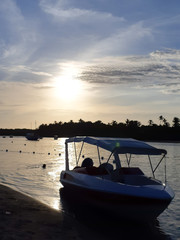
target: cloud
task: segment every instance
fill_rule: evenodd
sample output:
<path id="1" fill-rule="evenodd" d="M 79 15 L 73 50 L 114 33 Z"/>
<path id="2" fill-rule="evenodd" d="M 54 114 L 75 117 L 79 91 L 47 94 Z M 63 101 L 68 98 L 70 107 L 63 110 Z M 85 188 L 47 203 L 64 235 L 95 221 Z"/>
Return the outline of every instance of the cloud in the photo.
<path id="1" fill-rule="evenodd" d="M 113 20 L 115 24 L 115 22 L 124 21 L 124 17 L 116 17 L 111 14 L 112 13 L 106 12 L 101 12 L 90 9 L 88 9 L 81 7 L 76 7 L 78 4 L 78 2 L 66 0 L 54 0 L 50 2 L 51 1 L 45 0 L 40 0 L 40 6 L 44 12 L 45 12 L 53 16 L 55 20 L 60 21 L 58 20 L 69 21 L 74 21 L 74 20 L 78 21 L 82 21 L 82 20 L 86 23 L 91 22 L 93 23 L 98 20 L 105 21 L 109 20 L 111 21 Z"/>
<path id="2" fill-rule="evenodd" d="M 151 57 L 155 60 L 172 60 L 173 62 L 178 61 L 180 60 L 180 50 L 176 49 L 164 49 L 163 51 L 157 50 L 151 53 L 150 54 Z"/>
<path id="3" fill-rule="evenodd" d="M 0 47 L 1 45 L 1 60 L 6 61 L 10 63 L 14 62 L 16 59 L 16 62 L 25 61 L 30 53 L 30 48 L 31 44 L 29 43 L 35 42 L 34 35 L 34 30 L 36 29 L 33 30 L 34 27 L 32 22 L 25 18 L 20 10 L 13 0 L 8 0 L 6 1 L 1 1 L 0 3 L 1 27 Z"/>
<path id="4" fill-rule="evenodd" d="M 166 73 L 166 78 L 174 79 L 178 79 L 179 66 L 178 62 L 180 54 L 178 50 L 172 49 L 160 51 L 155 51 L 148 55 L 149 50 L 160 45 L 155 36 L 160 33 L 159 29 L 163 24 L 164 17 L 155 18 L 156 22 L 151 19 L 145 19 L 145 12 L 142 18 L 136 18 L 135 21 L 130 21 L 130 15 L 120 12 L 119 16 L 112 8 L 103 8 L 107 3 L 98 2 L 101 8 L 94 5 L 86 1 L 58 0 L 49 1 L 45 0 L 34 1 L 36 10 L 35 13 L 29 11 L 27 16 L 24 8 L 14 0 L 0 1 L 1 36 L 0 37 L 0 81 L 40 82 L 46 82 L 54 77 L 61 74 L 61 64 L 70 61 L 92 63 L 99 59 L 103 64 L 105 57 L 110 62 L 104 66 L 98 63 L 97 65 L 85 70 L 81 76 L 82 80 L 95 83 L 99 82 L 112 84 L 127 83 L 137 83 L 144 82 L 144 76 L 147 83 L 159 77 L 161 79 Z M 172 16 L 169 21 L 169 25 L 178 22 L 178 16 Z M 36 15 L 38 13 L 40 17 Z"/>
<path id="5" fill-rule="evenodd" d="M 77 59 L 89 60 L 95 57 L 100 52 L 101 56 L 107 54 L 109 50 L 101 49 L 100 45 L 105 45 L 106 39 L 111 41 L 111 35 L 113 39 L 118 34 L 120 30 L 126 26 L 126 21 L 123 17 L 115 16 L 109 12 L 97 11 L 95 10 L 82 8 L 74 6 L 72 1 L 49 1 L 43 0 L 39 2 L 41 8 L 49 17 L 53 31 L 56 31 L 56 37 L 58 37 L 58 44 L 59 44 L 58 48 L 55 42 L 56 50 L 59 49 L 58 54 L 60 51 L 60 56 L 68 58 Z M 54 41 L 54 39 L 50 39 L 50 41 Z"/>
<path id="6" fill-rule="evenodd" d="M 51 76 L 52 78 L 52 75 L 46 72 L 41 72 L 35 69 L 31 69 L 31 68 L 24 65 L 14 65 L 10 66 L 0 66 L 0 81 L 3 82 L 26 82 L 30 83 L 35 82 L 44 82 L 48 81 Z"/>
<path id="7" fill-rule="evenodd" d="M 152 30 L 150 26 L 146 26 L 143 21 L 136 21 L 132 23 L 120 15 L 120 16 L 113 14 L 113 12 L 108 12 L 108 9 L 101 11 L 83 8 L 78 6 L 77 1 L 52 1 L 42 0 L 40 2 L 40 6 L 43 11 L 50 16 L 50 20 L 52 25 L 52 29 L 56 29 L 56 35 L 59 36 L 59 43 L 68 50 L 61 52 L 61 57 L 65 53 L 67 58 L 70 57 L 77 60 L 78 59 L 91 61 L 93 59 L 98 57 L 123 55 L 141 52 L 149 45 L 151 46 L 153 41 Z"/>
<path id="8" fill-rule="evenodd" d="M 169 88 L 168 92 L 175 93 L 174 88 L 180 87 L 180 65 L 179 61 L 180 55 L 180 51 L 173 49 L 163 49 L 165 50 L 153 52 L 146 56 L 138 56 L 120 57 L 114 58 L 111 63 L 111 58 L 106 58 L 104 62 L 101 58 L 101 63 L 89 66 L 83 72 L 81 76 L 81 80 L 87 81 L 91 83 L 102 84 L 110 84 L 108 85 L 117 84 L 131 84 L 133 88 L 138 86 L 142 87 L 160 87 Z"/>

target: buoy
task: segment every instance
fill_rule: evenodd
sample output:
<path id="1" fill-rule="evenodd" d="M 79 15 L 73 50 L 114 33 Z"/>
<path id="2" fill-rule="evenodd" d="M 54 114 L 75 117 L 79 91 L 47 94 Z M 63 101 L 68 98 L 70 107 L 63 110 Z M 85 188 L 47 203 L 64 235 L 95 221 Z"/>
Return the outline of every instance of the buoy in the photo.
<path id="1" fill-rule="evenodd" d="M 43 168 L 45 169 L 46 168 L 46 164 L 43 164 L 42 167 Z"/>

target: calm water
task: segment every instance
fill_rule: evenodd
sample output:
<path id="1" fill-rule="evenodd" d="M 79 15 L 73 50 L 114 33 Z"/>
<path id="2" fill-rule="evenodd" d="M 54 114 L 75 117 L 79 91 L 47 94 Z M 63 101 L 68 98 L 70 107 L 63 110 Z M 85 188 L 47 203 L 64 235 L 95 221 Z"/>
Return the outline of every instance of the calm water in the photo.
<path id="1" fill-rule="evenodd" d="M 56 209 L 58 209 L 68 214 L 72 214 L 73 218 L 75 213 L 70 213 L 67 202 L 62 197 L 59 190 L 62 186 L 59 181 L 60 172 L 65 168 L 64 160 L 65 154 L 64 143 L 65 139 L 54 140 L 53 138 L 45 138 L 38 141 L 29 141 L 22 137 L 4 138 L 0 137 L 0 162 L 1 166 L 0 171 L 0 182 L 9 186 L 19 191 L 27 194 L 39 200 Z M 166 158 L 167 172 L 167 179 L 169 184 L 174 190 L 176 195 L 174 199 L 167 210 L 158 217 L 158 221 L 150 226 L 146 227 L 135 223 L 118 223 L 116 220 L 112 227 L 116 237 L 117 235 L 116 229 L 121 232 L 122 239 L 129 239 L 137 235 L 141 239 L 152 239 L 180 239 L 180 175 L 180 143 L 151 143 L 153 146 L 166 149 L 169 152 Z M 97 231 L 102 231 L 106 228 L 106 238 L 108 238 L 108 227 L 110 222 L 104 220 L 97 217 L 93 219 L 94 214 L 90 220 L 94 223 L 98 220 L 98 229 L 94 229 Z M 81 216 L 79 221 L 86 223 L 89 228 L 94 227 L 94 224 L 90 224 L 90 221 L 86 222 Z M 41 168 L 43 164 L 46 164 L 46 169 Z M 162 175 L 161 170 L 156 174 Z M 127 237 L 129 232 L 131 232 L 131 236 Z M 92 154 L 91 148 L 88 154 Z M 72 160 L 71 165 L 75 164 Z M 109 238 L 113 238 L 111 234 Z"/>

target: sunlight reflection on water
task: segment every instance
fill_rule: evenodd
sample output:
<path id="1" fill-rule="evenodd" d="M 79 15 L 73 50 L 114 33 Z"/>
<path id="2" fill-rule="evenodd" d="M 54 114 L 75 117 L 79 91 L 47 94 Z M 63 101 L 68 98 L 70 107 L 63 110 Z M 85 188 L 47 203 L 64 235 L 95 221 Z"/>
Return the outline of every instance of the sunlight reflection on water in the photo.
<path id="1" fill-rule="evenodd" d="M 65 167 L 65 161 L 64 163 L 65 154 L 64 143 L 65 139 L 63 138 L 56 140 L 52 138 L 45 138 L 39 141 L 29 141 L 22 137 L 15 137 L 12 139 L 8 137 L 4 138 L 0 137 L 0 160 L 1 164 L 0 173 L 0 182 L 5 184 L 17 190 L 27 194 L 52 207 L 53 208 L 65 211 L 64 206 L 60 200 L 60 195 L 59 190 L 62 186 L 59 181 L 60 173 Z M 179 191 L 180 187 L 179 175 L 180 169 L 180 143 L 152 143 L 150 144 L 159 148 L 163 148 L 168 151 L 167 160 L 167 172 L 169 185 L 174 189 L 176 195 L 175 198 L 167 210 L 162 213 L 159 218 L 160 225 L 159 229 L 168 234 L 172 238 L 163 238 L 166 239 L 177 239 L 180 235 L 180 230 L 179 226 L 180 216 L 178 212 L 180 208 L 180 195 Z M 89 146 L 88 153 L 82 153 L 85 157 L 92 156 L 94 161 L 98 163 L 98 156 L 93 154 L 92 155 L 92 150 Z M 70 160 L 71 168 L 75 165 L 75 160 Z M 105 150 L 100 153 L 106 158 L 107 154 Z M 145 167 L 144 162 L 141 162 L 142 167 Z M 42 168 L 43 164 L 46 164 L 46 168 Z M 157 174 L 161 175 L 161 171 Z M 80 151 L 80 144 L 78 148 Z M 74 157 L 73 153 L 71 157 Z M 143 160 L 137 159 L 139 161 Z"/>

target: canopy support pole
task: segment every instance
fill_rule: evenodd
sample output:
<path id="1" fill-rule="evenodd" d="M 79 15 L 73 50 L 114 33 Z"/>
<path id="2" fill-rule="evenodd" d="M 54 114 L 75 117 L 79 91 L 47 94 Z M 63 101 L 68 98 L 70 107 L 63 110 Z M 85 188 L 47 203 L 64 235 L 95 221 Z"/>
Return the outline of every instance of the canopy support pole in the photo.
<path id="1" fill-rule="evenodd" d="M 155 177 L 155 175 L 153 169 L 152 163 L 149 155 L 148 154 L 149 161 L 151 168 L 154 179 Z"/>
<path id="2" fill-rule="evenodd" d="M 121 168 L 121 165 L 119 157 L 117 153 L 113 153 L 116 164 L 116 168 L 119 169 Z"/>
<path id="3" fill-rule="evenodd" d="M 74 141 L 74 148 L 76 161 L 76 167 L 78 164 L 77 156 L 76 145 Z"/>
<path id="4" fill-rule="evenodd" d="M 77 164 L 78 165 L 82 151 L 84 144 L 84 142 L 82 142 L 81 150 L 80 151 L 78 159 Z"/>
<path id="5" fill-rule="evenodd" d="M 165 185 L 167 182 L 166 169 L 166 156 L 165 158 L 165 167 L 164 165 L 165 169 Z"/>
<path id="6" fill-rule="evenodd" d="M 108 163 L 113 153 L 112 151 L 111 154 L 110 154 L 108 159 L 107 162 Z"/>
<path id="7" fill-rule="evenodd" d="M 165 154 L 164 154 L 157 165 L 153 171 L 154 173 L 164 158 L 165 156 Z"/>
<path id="8" fill-rule="evenodd" d="M 99 165 L 101 165 L 100 155 L 99 148 L 97 145 L 97 149 L 99 161 Z"/>
<path id="9" fill-rule="evenodd" d="M 128 159 L 128 155 L 126 153 L 126 158 L 128 166 L 129 168 L 131 159 L 131 153 Z"/>
<path id="10" fill-rule="evenodd" d="M 65 155 L 66 163 L 66 167 L 65 165 L 67 172 L 69 169 L 69 164 L 68 151 L 68 143 L 65 143 Z"/>

